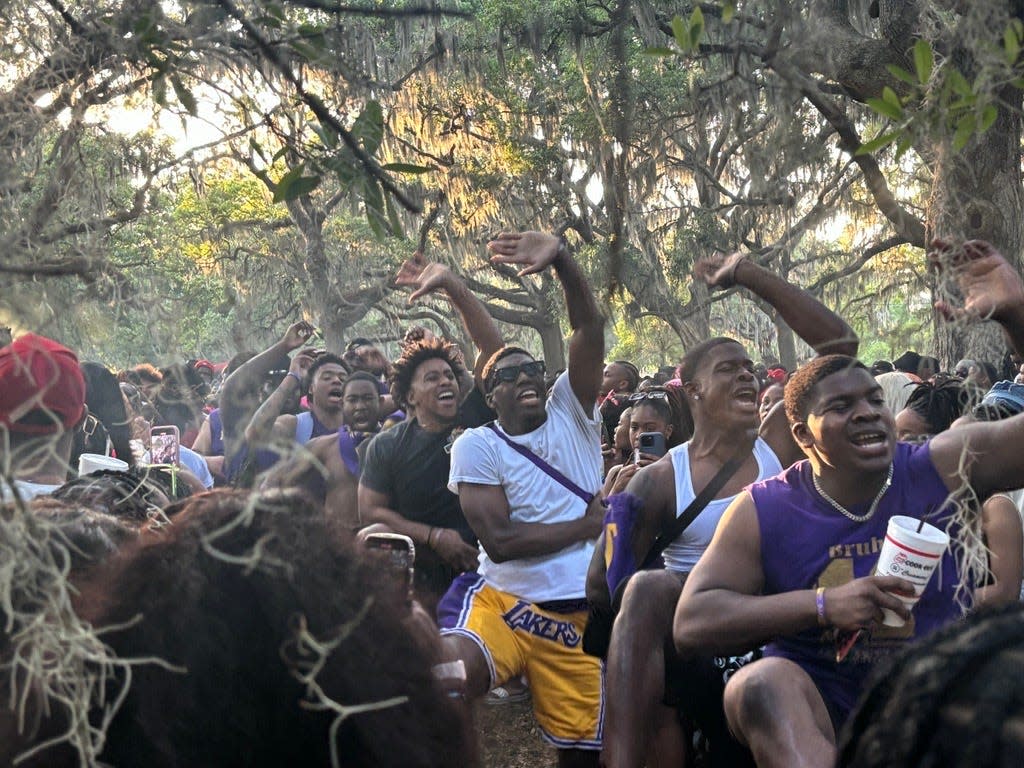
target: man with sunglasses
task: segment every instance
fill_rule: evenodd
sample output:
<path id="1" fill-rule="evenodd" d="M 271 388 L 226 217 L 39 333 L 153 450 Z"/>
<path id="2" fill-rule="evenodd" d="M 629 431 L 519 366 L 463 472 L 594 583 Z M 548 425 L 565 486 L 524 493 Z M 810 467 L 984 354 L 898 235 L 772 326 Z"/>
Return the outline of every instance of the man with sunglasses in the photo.
<path id="1" fill-rule="evenodd" d="M 581 640 L 586 618 L 585 574 L 604 513 L 598 490 L 601 484 L 600 416 L 595 405 L 602 373 L 604 319 L 582 274 L 559 238 L 537 232 L 503 235 L 488 244 L 495 262 L 521 265 L 520 275 L 536 273 L 552 265 L 565 293 L 572 334 L 569 345 L 568 370 L 556 379 L 549 397 L 545 389 L 544 364 L 519 347 L 505 347 L 490 357 L 482 372 L 488 404 L 498 413 L 497 422 L 466 431 L 453 445 L 449 488 L 458 494 L 463 512 L 482 544 L 478 572 L 460 575 L 439 605 L 438 618 L 451 656 L 466 663 L 468 696 L 479 696 L 502 682 L 525 673 L 529 680 L 536 718 L 546 738 L 559 749 L 559 765 L 597 765 L 601 728 L 601 678 L 599 661 L 582 653 Z"/>

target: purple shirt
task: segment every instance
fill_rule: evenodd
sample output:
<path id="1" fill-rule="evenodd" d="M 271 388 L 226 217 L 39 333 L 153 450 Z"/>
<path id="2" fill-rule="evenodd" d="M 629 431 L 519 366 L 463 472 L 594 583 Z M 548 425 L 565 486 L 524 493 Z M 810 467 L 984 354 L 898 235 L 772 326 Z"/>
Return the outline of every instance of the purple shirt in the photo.
<path id="1" fill-rule="evenodd" d="M 821 497 L 813 487 L 809 461 L 800 461 L 776 477 L 753 485 L 749 489 L 756 506 L 760 532 L 765 595 L 823 587 L 835 587 L 873 573 L 889 519 L 897 514 L 923 518 L 940 529 L 947 528 L 950 512 L 945 507 L 950 494 L 931 461 L 928 445 L 896 444 L 893 480 L 872 518 L 859 524 L 844 516 Z M 959 580 L 954 558 L 947 550 L 904 628 L 878 627 L 870 637 L 863 635 L 843 662 L 837 664 L 835 628 L 808 630 L 795 635 L 777 638 L 765 647 L 765 655 L 788 658 L 801 666 L 813 679 L 834 717 L 841 723 L 856 702 L 869 671 L 880 658 L 895 653 L 907 643 L 957 619 L 963 613 L 953 599 Z M 870 502 L 848 509 L 854 515 L 866 515 Z"/>

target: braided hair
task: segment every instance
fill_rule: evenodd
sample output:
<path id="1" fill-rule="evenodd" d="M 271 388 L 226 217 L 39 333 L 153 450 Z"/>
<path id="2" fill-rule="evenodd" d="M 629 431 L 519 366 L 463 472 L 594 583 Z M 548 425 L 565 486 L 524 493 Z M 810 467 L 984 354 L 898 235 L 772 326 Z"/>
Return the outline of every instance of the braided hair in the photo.
<path id="1" fill-rule="evenodd" d="M 969 395 L 958 377 L 945 377 L 934 382 L 925 382 L 915 385 L 904 407 L 912 410 L 923 419 L 928 426 L 928 434 L 938 434 L 949 428 L 953 422 L 963 414 L 969 403 Z"/>
<path id="2" fill-rule="evenodd" d="M 842 729 L 837 767 L 842 768 L 940 768 L 956 766 L 991 768 L 1018 766 L 1024 762 L 1024 728 L 1019 727 L 1024 717 L 1024 606 L 1018 602 L 992 611 L 983 611 L 939 631 L 921 644 L 909 647 L 891 663 L 877 667 L 857 709 Z"/>

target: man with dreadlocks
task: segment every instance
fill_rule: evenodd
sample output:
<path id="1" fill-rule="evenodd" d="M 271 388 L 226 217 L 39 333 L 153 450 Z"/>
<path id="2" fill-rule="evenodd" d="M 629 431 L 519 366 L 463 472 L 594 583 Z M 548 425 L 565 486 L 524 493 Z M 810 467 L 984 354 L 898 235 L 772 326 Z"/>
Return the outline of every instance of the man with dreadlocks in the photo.
<path id="1" fill-rule="evenodd" d="M 759 766 L 833 766 L 836 732 L 847 718 L 873 665 L 881 658 L 962 615 L 956 592 L 973 584 L 982 554 L 969 538 L 977 535 L 977 511 L 951 499 L 952 492 L 972 491 L 980 496 L 1019 485 L 1024 469 L 1024 453 L 1005 449 L 1024 440 L 1024 415 L 991 424 L 976 423 L 948 430 L 921 446 L 896 443 L 894 421 L 878 384 L 863 365 L 851 357 L 832 355 L 816 359 L 795 374 L 786 387 L 785 404 L 793 436 L 807 458 L 777 477 L 752 485 L 729 506 L 711 544 L 684 587 L 674 621 L 674 639 L 680 654 L 738 652 L 766 643 L 765 658 L 746 666 L 727 682 L 724 704 L 730 728 L 752 751 Z M 995 319 L 1006 328 L 1019 350 L 1024 340 L 1024 284 L 1002 256 L 987 243 L 971 242 L 955 250 L 939 240 L 930 256 L 941 269 L 951 266 L 966 302 L 962 310 L 936 305 L 947 317 L 971 315 Z M 894 593 L 912 593 L 914 585 L 898 577 L 872 576 L 890 517 L 907 514 L 947 528 L 963 549 L 960 558 L 948 551 L 911 614 Z M 883 609 L 895 611 L 907 622 L 901 628 L 882 627 Z"/>
<path id="2" fill-rule="evenodd" d="M 394 403 L 408 411 L 410 418 L 374 437 L 367 448 L 358 487 L 358 507 L 362 524 L 380 524 L 395 532 L 409 536 L 416 543 L 416 586 L 422 603 L 431 607 L 459 573 L 477 568 L 476 538 L 459 507 L 458 499 L 446 490 L 453 431 L 459 426 L 468 426 L 463 419 L 483 397 L 464 367 L 462 353 L 454 344 L 428 334 L 418 340 L 408 344 L 393 365 L 390 383 Z M 500 333 L 480 301 L 447 266 L 426 261 L 418 251 L 401 269 L 396 282 L 414 288 L 410 302 L 435 291 L 442 292 L 459 313 L 480 353 L 477 369 L 502 343 Z"/>

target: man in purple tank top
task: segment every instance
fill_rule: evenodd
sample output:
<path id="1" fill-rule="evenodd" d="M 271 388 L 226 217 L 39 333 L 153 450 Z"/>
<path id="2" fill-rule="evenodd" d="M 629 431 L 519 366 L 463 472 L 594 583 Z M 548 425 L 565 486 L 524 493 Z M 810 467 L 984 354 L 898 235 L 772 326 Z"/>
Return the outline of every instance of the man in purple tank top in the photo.
<path id="1" fill-rule="evenodd" d="M 908 611 L 893 593 L 910 593 L 914 585 L 897 577 L 872 576 L 889 519 L 897 514 L 926 519 L 956 537 L 961 528 L 951 522 L 950 494 L 968 484 L 979 497 L 1019 484 L 1024 471 L 1024 453 L 1005 449 L 1024 440 L 1024 415 L 994 423 L 976 423 L 942 433 L 920 447 L 896 443 L 894 422 L 880 387 L 862 364 L 850 357 L 835 355 L 815 359 L 795 374 L 786 387 L 785 404 L 793 435 L 807 458 L 776 477 L 750 486 L 728 509 L 708 550 L 687 581 L 674 620 L 674 640 L 680 653 L 735 653 L 767 643 L 764 659 L 746 666 L 729 680 L 724 696 L 730 728 L 752 751 L 759 766 L 833 766 L 836 735 L 859 696 L 867 674 L 881 657 L 957 618 L 962 611 L 954 597 L 962 577 L 952 556 L 947 552 L 913 611 Z M 955 267 L 968 309 L 1002 323 L 1020 352 L 1024 328 L 1024 286 L 1005 260 L 987 244 L 967 243 L 959 251 Z M 907 621 L 903 628 L 882 627 L 882 608 L 893 610 Z"/>

